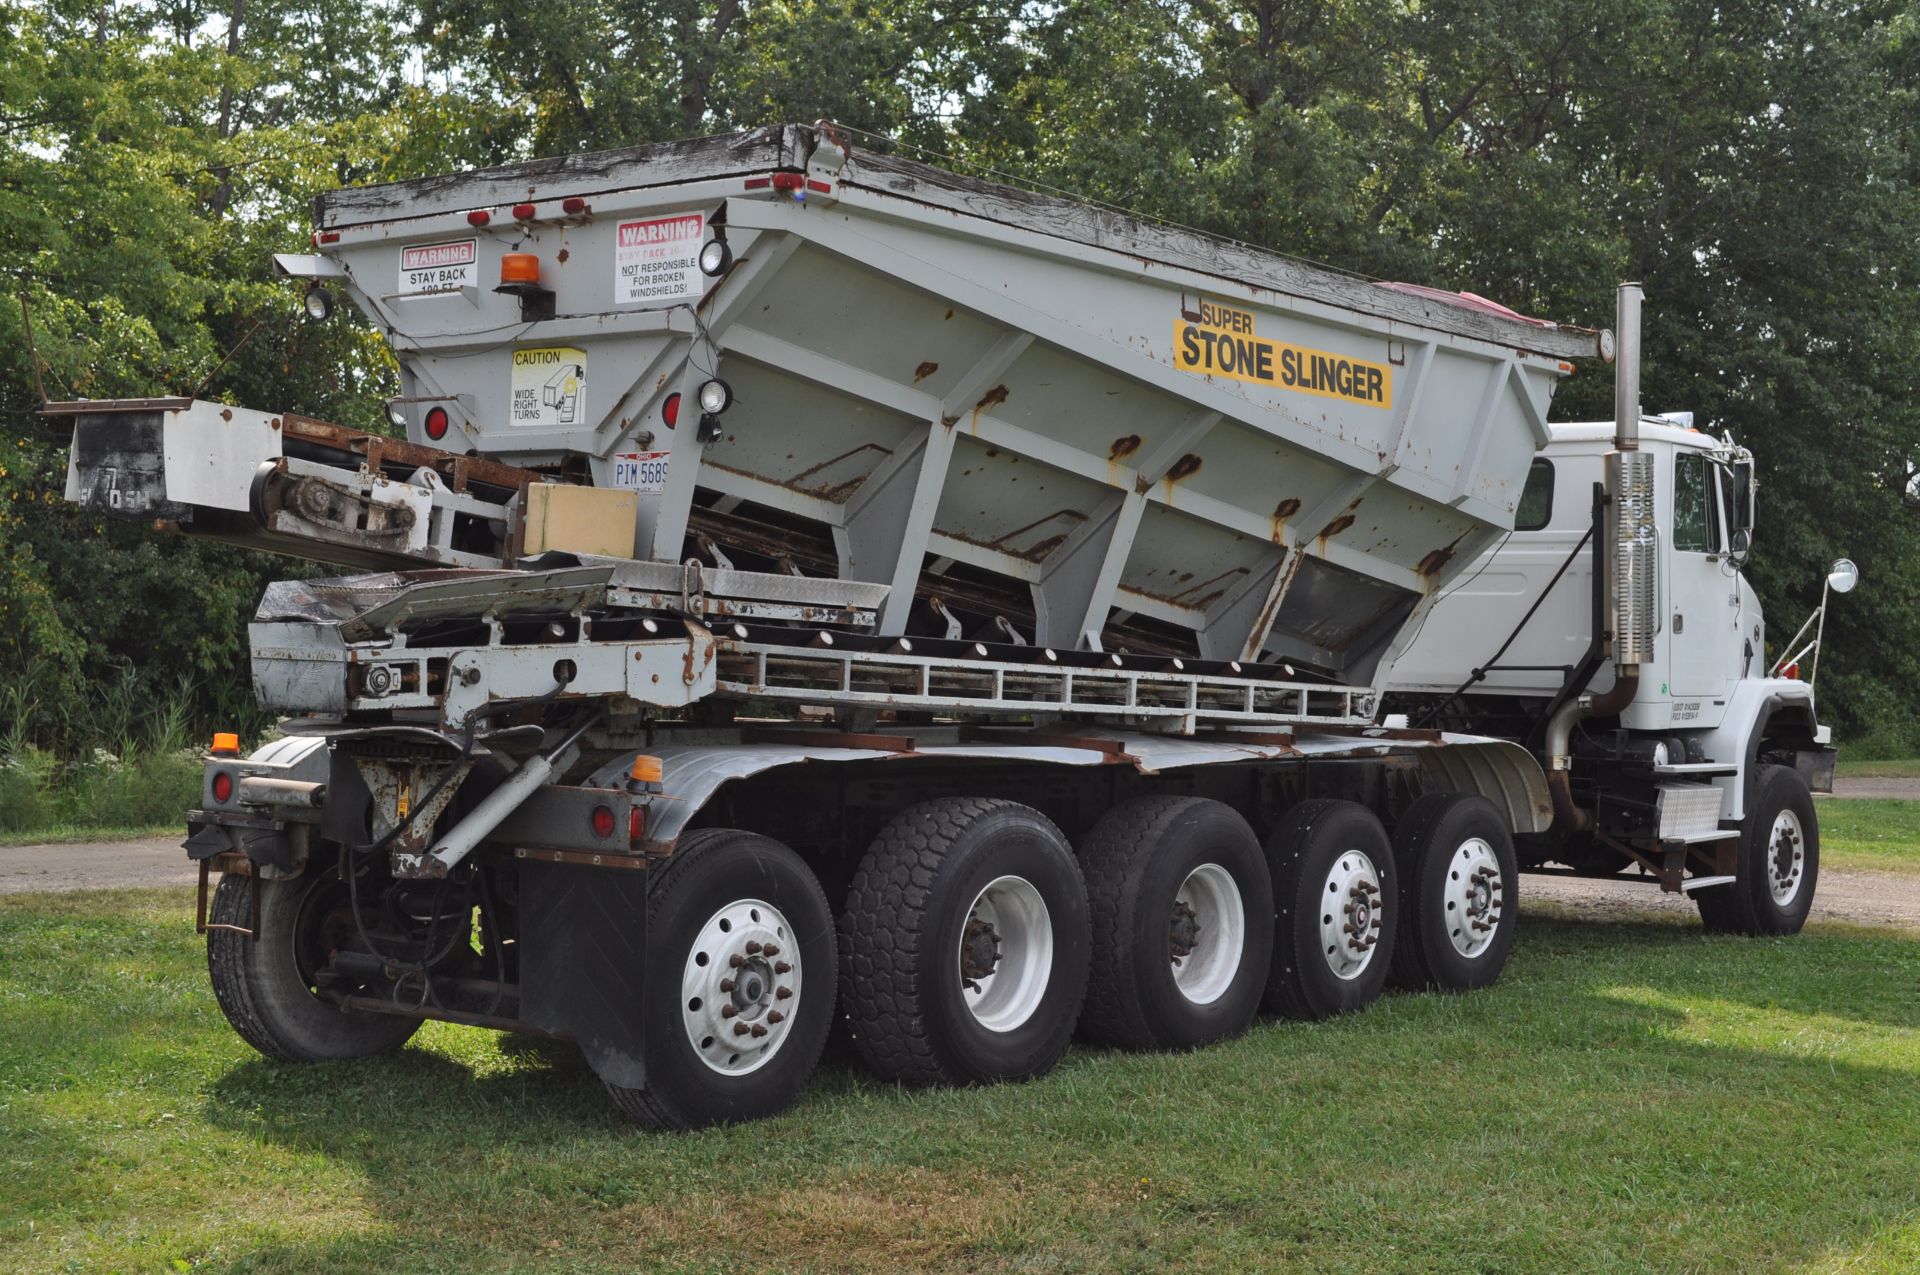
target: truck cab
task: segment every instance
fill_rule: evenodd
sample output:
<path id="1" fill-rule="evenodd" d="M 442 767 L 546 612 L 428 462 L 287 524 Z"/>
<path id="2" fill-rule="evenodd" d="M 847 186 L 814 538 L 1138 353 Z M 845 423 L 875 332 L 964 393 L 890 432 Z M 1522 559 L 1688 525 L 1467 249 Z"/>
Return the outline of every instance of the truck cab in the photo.
<path id="1" fill-rule="evenodd" d="M 1646 417 L 1641 420 L 1640 449 L 1654 457 L 1656 633 L 1630 700 L 1612 720 L 1587 722 L 1575 741 L 1575 753 L 1592 748 L 1608 727 L 1615 748 L 1657 748 L 1662 765 L 1696 767 L 1692 779 L 1721 789 L 1720 820 L 1735 823 L 1746 816 L 1745 772 L 1762 744 L 1804 773 L 1816 790 L 1830 787 L 1831 759 L 1826 730 L 1816 727 L 1812 686 L 1794 677 L 1770 676 L 1763 608 L 1741 569 L 1754 544 L 1754 465 L 1747 449 L 1689 427 L 1684 417 Z M 1442 593 L 1393 670 L 1391 702 L 1411 715 L 1537 742 L 1542 712 L 1563 693 L 1606 634 L 1596 631 L 1605 610 L 1593 546 L 1605 543 L 1599 491 L 1616 426 L 1606 423 L 1556 423 L 1531 466 L 1516 512 L 1515 528 Z M 1584 689 L 1598 698 L 1613 689 L 1615 669 L 1602 661 Z"/>

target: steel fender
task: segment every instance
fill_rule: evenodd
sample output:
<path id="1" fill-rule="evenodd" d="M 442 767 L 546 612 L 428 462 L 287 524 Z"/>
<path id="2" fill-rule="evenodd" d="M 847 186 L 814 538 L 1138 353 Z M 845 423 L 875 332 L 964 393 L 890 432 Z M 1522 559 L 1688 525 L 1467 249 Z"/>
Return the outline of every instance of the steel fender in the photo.
<path id="1" fill-rule="evenodd" d="M 1689 737 L 1700 739 L 1707 757 L 1717 762 L 1740 764 L 1740 774 L 1712 779 L 1722 794 L 1722 822 L 1737 822 L 1746 816 L 1746 787 L 1756 762 L 1757 750 L 1771 719 L 1783 710 L 1804 711 L 1810 722 L 1815 719 L 1813 689 L 1802 681 L 1781 678 L 1746 679 L 1736 683 L 1719 726 Z"/>
<path id="2" fill-rule="evenodd" d="M 1544 833 L 1552 822 L 1552 806 L 1545 775 L 1535 756 L 1515 743 L 1498 740 L 1465 741 L 1449 739 L 1434 747 L 1423 749 L 1417 753 L 1429 792 L 1471 792 L 1488 798 L 1504 815 L 1515 833 Z"/>
<path id="3" fill-rule="evenodd" d="M 215 775 L 224 771 L 232 774 L 236 785 L 241 778 L 256 777 L 324 784 L 329 780 L 328 742 L 324 737 L 288 736 L 269 741 L 244 759 L 216 758 L 209 760 L 203 769 L 201 803 L 203 809 L 218 809 L 220 803 L 215 801 L 212 786 Z"/>
<path id="4" fill-rule="evenodd" d="M 1079 766 L 1126 765 L 1146 775 L 1211 764 L 1397 756 L 1418 757 L 1428 786 L 1437 791 L 1463 791 L 1484 794 L 1504 812 L 1515 832 L 1543 832 L 1553 818 L 1543 770 L 1533 755 L 1512 742 L 1462 735 L 1415 738 L 1382 730 L 1352 735 L 1300 735 L 1290 743 L 1219 737 L 1207 739 L 1088 728 L 1083 746 L 1068 742 L 928 744 L 906 751 L 793 743 L 765 743 L 656 747 L 647 751 L 661 757 L 665 798 L 649 806 L 645 851 L 666 852 L 722 785 L 781 767 L 808 762 L 874 762 L 907 766 L 930 761 L 1019 761 L 1033 764 Z M 635 754 L 628 753 L 603 766 L 584 782 L 588 788 L 620 788 Z"/>

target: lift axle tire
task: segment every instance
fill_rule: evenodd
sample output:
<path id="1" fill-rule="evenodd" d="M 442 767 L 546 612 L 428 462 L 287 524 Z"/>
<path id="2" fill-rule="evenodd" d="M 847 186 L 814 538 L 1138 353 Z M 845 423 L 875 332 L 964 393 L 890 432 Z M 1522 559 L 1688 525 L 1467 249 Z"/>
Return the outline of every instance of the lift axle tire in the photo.
<path id="1" fill-rule="evenodd" d="M 1132 1050 L 1185 1050 L 1243 1032 L 1259 1009 L 1271 959 L 1273 935 L 1272 889 L 1260 840 L 1242 816 L 1221 802 L 1186 796 L 1152 796 L 1126 802 L 1104 815 L 1084 840 L 1081 857 L 1091 904 L 1093 955 L 1081 1033 L 1097 1044 Z"/>
<path id="2" fill-rule="evenodd" d="M 1275 943 L 1264 1003 L 1269 1011 L 1293 1019 L 1318 1020 L 1361 1009 L 1379 996 L 1389 971 L 1396 936 L 1399 889 L 1391 845 L 1379 818 L 1358 802 L 1315 798 L 1290 807 L 1270 831 L 1266 845 L 1276 907 Z"/>
<path id="3" fill-rule="evenodd" d="M 1401 988 L 1458 991 L 1482 989 L 1498 979 L 1509 956 L 1517 923 L 1518 869 L 1511 833 L 1497 808 L 1483 796 L 1465 793 L 1433 793 L 1417 799 L 1394 828 L 1394 853 L 1401 884 L 1399 931 L 1390 968 L 1390 981 Z"/>
<path id="4" fill-rule="evenodd" d="M 813 873 L 794 851 L 769 837 L 734 829 L 704 829 L 685 835 L 648 885 L 646 984 L 642 1001 L 646 1083 L 641 1087 L 606 1086 L 617 1107 L 642 1125 L 660 1130 L 689 1130 L 774 1116 L 792 1105 L 813 1075 L 832 1024 L 837 954 L 831 909 Z"/>
<path id="5" fill-rule="evenodd" d="M 853 877 L 843 918 L 842 1008 L 857 1051 L 865 1064 L 882 1079 L 914 1086 L 1028 1081 L 1051 1070 L 1065 1053 L 1085 997 L 1090 946 L 1088 902 L 1081 871 L 1060 831 L 1039 811 L 1000 798 L 945 798 L 902 810 L 879 834 Z"/>
<path id="6" fill-rule="evenodd" d="M 1809 914 L 1818 880 L 1819 862 L 1819 830 L 1816 810 L 1806 780 L 1793 768 L 1768 764 L 1757 767 L 1746 818 L 1738 842 L 1735 882 L 1692 891 L 1705 928 L 1711 932 L 1756 936 L 1785 936 L 1800 932 Z"/>
<path id="7" fill-rule="evenodd" d="M 307 974 L 326 959 L 317 949 L 316 909 L 328 910 L 344 902 L 344 888 L 331 873 L 314 873 L 294 879 L 260 880 L 259 934 L 253 939 L 227 928 L 207 931 L 207 958 L 211 984 L 221 1010 L 240 1037 L 266 1057 L 285 1062 L 313 1063 L 366 1057 L 401 1047 L 419 1028 L 420 1019 L 374 1012 L 342 1010 L 317 998 Z M 209 924 L 250 929 L 253 922 L 251 877 L 226 873 L 214 891 L 209 910 Z"/>

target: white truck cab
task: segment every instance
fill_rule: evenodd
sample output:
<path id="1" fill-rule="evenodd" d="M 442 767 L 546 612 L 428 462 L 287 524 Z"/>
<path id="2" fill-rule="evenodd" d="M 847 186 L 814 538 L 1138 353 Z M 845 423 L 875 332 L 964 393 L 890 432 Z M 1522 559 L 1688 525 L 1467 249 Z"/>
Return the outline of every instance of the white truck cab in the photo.
<path id="1" fill-rule="evenodd" d="M 1667 764 L 1696 766 L 1698 779 L 1722 789 L 1721 819 L 1736 822 L 1746 814 L 1743 778 L 1763 737 L 1789 731 L 1797 752 L 1815 749 L 1813 689 L 1796 678 L 1770 676 L 1763 608 L 1740 568 L 1753 546 L 1753 463 L 1749 451 L 1669 417 L 1644 417 L 1638 445 L 1655 463 L 1657 628 L 1631 700 L 1610 725 L 1633 738 L 1654 740 Z M 1614 445 L 1613 422 L 1554 424 L 1528 475 L 1512 533 L 1479 558 L 1440 598 L 1394 668 L 1391 691 L 1405 697 L 1505 697 L 1517 705 L 1552 701 L 1587 660 L 1595 639 L 1595 533 L 1605 458 Z M 1615 669 L 1603 661 L 1584 689 L 1600 697 L 1614 685 Z M 1816 791 L 1830 786 L 1830 771 L 1818 755 L 1802 766 Z M 1704 768 L 1708 763 L 1737 770 L 1720 776 Z M 1479 675 L 1463 687 L 1463 669 Z"/>

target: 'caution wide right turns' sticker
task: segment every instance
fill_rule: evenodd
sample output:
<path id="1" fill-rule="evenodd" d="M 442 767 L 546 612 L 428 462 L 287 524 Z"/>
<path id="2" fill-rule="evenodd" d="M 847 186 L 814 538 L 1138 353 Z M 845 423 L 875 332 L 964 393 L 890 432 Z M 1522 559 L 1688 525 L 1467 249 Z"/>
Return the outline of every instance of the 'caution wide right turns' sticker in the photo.
<path id="1" fill-rule="evenodd" d="M 512 361 L 510 423 L 517 427 L 558 428 L 586 425 L 586 352 L 573 347 L 559 346 L 514 350 Z"/>

